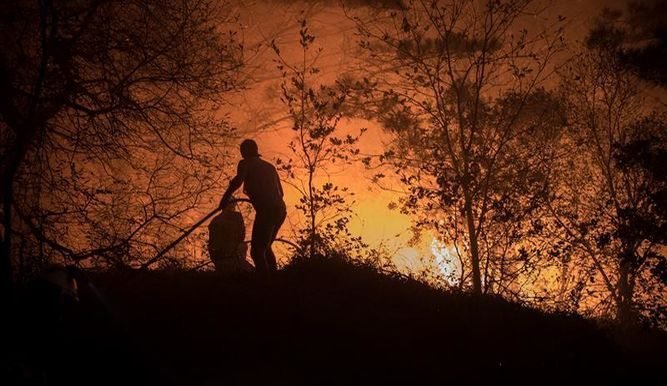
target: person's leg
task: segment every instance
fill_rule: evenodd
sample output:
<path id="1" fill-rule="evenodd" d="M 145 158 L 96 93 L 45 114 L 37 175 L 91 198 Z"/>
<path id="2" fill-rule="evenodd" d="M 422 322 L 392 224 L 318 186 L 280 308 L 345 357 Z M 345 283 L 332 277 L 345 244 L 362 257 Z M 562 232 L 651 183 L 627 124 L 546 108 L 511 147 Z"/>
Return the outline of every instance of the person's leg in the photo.
<path id="1" fill-rule="evenodd" d="M 251 245 L 251 257 L 255 265 L 256 271 L 259 273 L 263 273 L 267 272 L 269 268 L 267 263 L 266 252 L 271 242 L 272 228 L 271 215 L 264 210 L 257 210 L 253 226 Z"/>
<path id="2" fill-rule="evenodd" d="M 277 272 L 277 264 L 276 257 L 272 249 L 273 242 L 276 238 L 279 231 L 286 218 L 286 209 L 283 205 L 278 208 L 276 208 L 273 219 L 273 224 L 270 241 L 267 247 L 265 256 L 269 271 L 273 272 Z"/>
<path id="3" fill-rule="evenodd" d="M 265 256 L 268 269 L 271 272 L 276 272 L 277 270 L 277 264 L 276 257 L 272 249 L 272 240 L 267 247 Z"/>

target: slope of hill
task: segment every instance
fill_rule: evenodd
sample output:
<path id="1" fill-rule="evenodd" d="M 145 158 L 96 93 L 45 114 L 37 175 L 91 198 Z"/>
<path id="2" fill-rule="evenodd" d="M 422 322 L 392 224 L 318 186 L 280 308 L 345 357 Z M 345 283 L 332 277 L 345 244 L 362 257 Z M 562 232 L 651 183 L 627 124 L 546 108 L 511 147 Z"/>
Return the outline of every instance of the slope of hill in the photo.
<path id="1" fill-rule="evenodd" d="M 62 381 L 91 384 L 262 385 L 477 384 L 505 381 L 515 384 L 548 384 L 586 380 L 595 385 L 622 380 L 667 378 L 667 337 L 658 331 L 636 331 L 631 333 L 599 328 L 595 323 L 572 315 L 547 314 L 494 298 L 444 293 L 413 281 L 381 275 L 372 270 L 332 259 L 297 263 L 271 277 L 262 279 L 254 276 L 222 277 L 214 273 L 146 272 L 131 275 L 110 272 L 92 277 L 106 300 L 106 310 L 82 299 L 88 306 L 79 308 L 68 327 L 59 333 L 56 342 L 34 341 L 19 353 L 24 363 L 33 363 L 35 355 L 50 367 L 48 384 Z M 24 323 L 16 329 L 28 329 Z"/>

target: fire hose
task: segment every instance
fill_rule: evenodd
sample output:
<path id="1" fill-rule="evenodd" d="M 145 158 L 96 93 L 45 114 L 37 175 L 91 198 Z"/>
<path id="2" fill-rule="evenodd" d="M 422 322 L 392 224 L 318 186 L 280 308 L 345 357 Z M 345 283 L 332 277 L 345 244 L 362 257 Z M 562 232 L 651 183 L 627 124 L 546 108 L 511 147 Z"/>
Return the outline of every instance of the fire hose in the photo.
<path id="1" fill-rule="evenodd" d="M 141 265 L 140 269 L 146 269 L 161 259 L 163 256 L 194 231 L 217 213 L 223 209 L 222 207 L 218 207 L 199 220 L 173 241 L 166 246 L 155 256 Z M 240 198 L 231 200 L 226 204 L 229 205 L 241 202 L 250 202 L 250 199 Z M 297 245 L 285 239 L 277 239 L 275 240 L 286 243 L 297 249 Z"/>

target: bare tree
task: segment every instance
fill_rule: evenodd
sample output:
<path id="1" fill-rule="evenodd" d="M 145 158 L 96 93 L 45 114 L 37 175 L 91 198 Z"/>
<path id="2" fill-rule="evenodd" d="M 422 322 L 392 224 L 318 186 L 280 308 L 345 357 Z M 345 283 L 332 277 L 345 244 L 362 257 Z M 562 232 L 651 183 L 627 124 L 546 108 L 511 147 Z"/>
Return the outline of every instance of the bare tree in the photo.
<path id="1" fill-rule="evenodd" d="M 2 192 L 5 236 L 3 242 L 2 258 L 7 273 L 13 250 L 12 232 L 21 228 L 27 231 L 21 236 L 36 239 L 40 249 L 76 260 L 91 257 L 102 258 L 108 262 L 137 258 L 148 249 L 159 246 L 160 232 L 174 228 L 185 212 L 202 202 L 202 194 L 209 189 L 220 172 L 220 157 L 215 155 L 230 133 L 225 121 L 215 116 L 223 93 L 235 87 L 234 71 L 240 66 L 241 45 L 235 41 L 234 33 L 225 31 L 234 20 L 217 2 L 206 0 L 162 0 L 153 2 L 102 0 L 52 2 L 51 0 L 3 3 L 0 39 L 0 126 L 2 130 Z M 15 225 L 15 212 L 21 220 L 21 226 Z"/>
<path id="2" fill-rule="evenodd" d="M 281 54 L 279 47 L 274 42 L 273 47 L 278 57 L 277 64 L 282 74 L 281 99 L 288 109 L 288 114 L 293 123 L 294 138 L 288 144 L 292 156 L 285 160 L 279 159 L 275 162 L 287 178 L 287 182 L 299 193 L 299 203 L 296 208 L 305 216 L 306 225 L 300 230 L 299 243 L 302 247 L 298 254 L 311 257 L 318 255 L 326 256 L 332 253 L 343 253 L 358 249 L 364 246 L 360 239 L 351 235 L 347 228 L 350 217 L 350 206 L 347 200 L 352 194 L 346 187 L 339 187 L 326 178 L 337 167 L 342 168 L 349 164 L 359 152 L 356 145 L 365 128 L 356 135 L 342 135 L 339 123 L 344 116 L 344 105 L 350 91 L 344 84 L 338 82 L 334 85 L 318 84 L 316 76 L 319 72 L 316 62 L 322 48 L 312 48 L 316 37 L 310 33 L 305 19 L 300 20 L 299 42 L 302 54 L 298 63 L 294 64 L 288 62 Z"/>

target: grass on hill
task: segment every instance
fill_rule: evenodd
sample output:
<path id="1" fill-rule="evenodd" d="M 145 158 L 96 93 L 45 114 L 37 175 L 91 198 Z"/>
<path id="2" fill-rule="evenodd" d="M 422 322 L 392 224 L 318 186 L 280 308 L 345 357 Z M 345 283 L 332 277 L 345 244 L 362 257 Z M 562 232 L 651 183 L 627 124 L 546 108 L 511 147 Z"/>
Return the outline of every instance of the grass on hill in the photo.
<path id="1" fill-rule="evenodd" d="M 82 290 L 82 303 L 71 312 L 66 327 L 58 329 L 57 338 L 35 339 L 30 332 L 40 328 L 38 321 L 17 326 L 19 343 L 24 335 L 33 337 L 15 351 L 24 365 L 38 363 L 48 368 L 49 382 L 66 381 L 73 384 L 268 385 L 482 384 L 506 381 L 515 384 L 545 384 L 588 380 L 594 384 L 661 377 L 667 379 L 667 337 L 659 331 L 623 332 L 598 326 L 593 322 L 574 315 L 544 313 L 499 299 L 439 291 L 418 282 L 381 274 L 372 269 L 329 258 L 292 264 L 275 275 L 263 278 L 254 275 L 222 276 L 212 272 L 178 272 L 150 271 L 131 274 L 118 272 L 90 275 L 106 302 L 95 302 L 92 294 Z"/>

